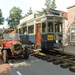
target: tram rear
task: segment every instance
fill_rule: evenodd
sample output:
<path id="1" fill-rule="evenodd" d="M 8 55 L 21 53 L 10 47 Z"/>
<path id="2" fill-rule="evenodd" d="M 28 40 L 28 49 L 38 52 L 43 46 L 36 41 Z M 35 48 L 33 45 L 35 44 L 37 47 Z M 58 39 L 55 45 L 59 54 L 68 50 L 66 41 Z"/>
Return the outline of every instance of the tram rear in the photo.
<path id="1" fill-rule="evenodd" d="M 62 19 L 64 19 L 60 16 L 47 16 L 47 18 L 46 22 L 42 23 L 42 27 L 41 40 L 41 49 L 44 50 L 51 50 L 55 48 L 62 48 L 63 44 L 62 45 L 63 37 L 63 28 Z"/>

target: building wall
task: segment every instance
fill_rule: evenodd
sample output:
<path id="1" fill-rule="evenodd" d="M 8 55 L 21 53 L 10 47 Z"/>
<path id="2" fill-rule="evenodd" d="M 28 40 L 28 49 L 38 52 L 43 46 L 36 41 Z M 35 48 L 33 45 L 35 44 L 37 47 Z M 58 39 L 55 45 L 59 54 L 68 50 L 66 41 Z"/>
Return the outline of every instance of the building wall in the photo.
<path id="1" fill-rule="evenodd" d="M 68 36 L 68 42 L 69 46 L 71 46 L 70 37 L 70 27 L 74 22 L 75 24 L 75 5 L 71 5 L 73 6 L 68 7 L 68 28 L 67 32 Z"/>
<path id="2" fill-rule="evenodd" d="M 68 27 L 67 29 L 68 24 L 68 20 L 64 19 L 63 20 L 63 45 L 66 46 L 68 45 L 68 40 L 67 33 Z"/>
<path id="3" fill-rule="evenodd" d="M 75 20 L 75 6 L 68 8 L 68 22 L 70 26 Z"/>

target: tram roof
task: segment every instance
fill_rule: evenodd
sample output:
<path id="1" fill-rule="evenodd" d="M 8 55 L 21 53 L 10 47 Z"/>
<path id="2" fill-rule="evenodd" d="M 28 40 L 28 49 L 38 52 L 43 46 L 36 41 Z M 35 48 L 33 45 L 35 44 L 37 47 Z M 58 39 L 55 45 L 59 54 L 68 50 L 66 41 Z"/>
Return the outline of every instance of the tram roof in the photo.
<path id="1" fill-rule="evenodd" d="M 39 22 L 37 23 L 44 21 L 49 20 L 47 19 L 52 20 L 55 18 L 57 18 L 54 20 L 58 19 L 59 21 L 58 17 L 59 18 L 63 19 L 63 17 L 59 11 L 57 10 L 53 10 L 53 9 L 48 12 L 50 13 L 45 13 L 45 11 L 41 13 L 41 14 L 40 16 L 39 12 L 32 14 L 26 17 L 21 20 L 20 19 L 20 24 L 16 27 L 21 27 L 26 24 L 27 25 L 33 24 L 35 21 L 35 23 Z"/>
<path id="2" fill-rule="evenodd" d="M 32 22 L 37 20 L 40 21 L 38 20 L 43 19 L 48 20 L 46 19 L 50 17 L 51 18 L 62 18 L 64 17 L 60 15 L 56 15 L 46 14 L 48 15 L 43 15 L 39 17 L 34 18 L 26 21 L 18 25 L 19 27 L 20 25 L 23 26 L 21 25 L 29 22 Z"/>
<path id="3" fill-rule="evenodd" d="M 41 19 L 44 18 L 50 17 L 53 18 L 51 17 L 56 18 L 63 18 L 63 16 L 55 15 L 46 15 L 38 17 L 37 17 L 29 20 L 25 22 L 28 22 Z"/>

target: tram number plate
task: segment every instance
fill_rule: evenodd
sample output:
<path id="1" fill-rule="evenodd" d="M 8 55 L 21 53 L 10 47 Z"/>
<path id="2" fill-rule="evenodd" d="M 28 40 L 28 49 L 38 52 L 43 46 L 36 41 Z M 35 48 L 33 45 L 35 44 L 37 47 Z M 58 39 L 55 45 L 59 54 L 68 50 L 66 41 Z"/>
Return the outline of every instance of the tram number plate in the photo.
<path id="1" fill-rule="evenodd" d="M 47 40 L 53 40 L 53 35 L 47 35 Z"/>

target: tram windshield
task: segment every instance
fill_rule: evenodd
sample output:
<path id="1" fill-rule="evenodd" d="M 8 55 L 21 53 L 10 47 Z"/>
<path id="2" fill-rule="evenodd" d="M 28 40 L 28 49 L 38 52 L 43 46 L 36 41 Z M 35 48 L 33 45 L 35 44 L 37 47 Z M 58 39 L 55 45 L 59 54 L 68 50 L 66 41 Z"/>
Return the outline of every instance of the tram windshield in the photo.
<path id="1" fill-rule="evenodd" d="M 42 33 L 49 32 L 62 32 L 62 23 L 58 21 L 54 22 L 49 22 L 47 23 L 48 25 L 47 24 L 46 26 L 46 22 L 42 23 Z"/>
<path id="2" fill-rule="evenodd" d="M 27 27 L 24 27 L 23 30 L 23 34 L 27 34 Z"/>
<path id="3" fill-rule="evenodd" d="M 55 22 L 55 32 L 61 32 L 62 30 L 62 23 L 58 21 L 59 22 Z"/>
<path id="4" fill-rule="evenodd" d="M 29 34 L 34 33 L 34 25 L 30 25 L 32 26 L 28 26 L 28 32 Z"/>
<path id="5" fill-rule="evenodd" d="M 48 32 L 53 32 L 53 22 L 49 22 L 48 25 L 48 30 L 47 28 Z"/>
<path id="6" fill-rule="evenodd" d="M 42 31 L 43 33 L 46 32 L 46 23 L 44 23 L 46 22 L 42 23 Z"/>

